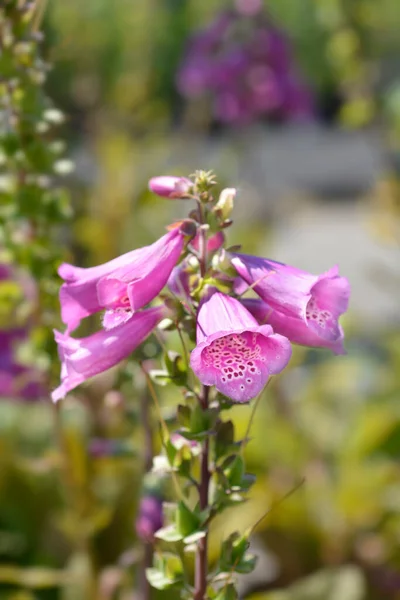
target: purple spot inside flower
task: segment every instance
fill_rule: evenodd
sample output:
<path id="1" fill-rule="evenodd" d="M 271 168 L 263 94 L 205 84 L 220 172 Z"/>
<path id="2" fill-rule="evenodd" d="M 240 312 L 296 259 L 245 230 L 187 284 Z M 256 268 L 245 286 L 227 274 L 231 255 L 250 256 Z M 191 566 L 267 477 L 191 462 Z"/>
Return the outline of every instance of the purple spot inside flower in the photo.
<path id="1" fill-rule="evenodd" d="M 263 334 L 248 332 L 234 333 L 217 339 L 202 351 L 202 357 L 206 366 L 213 371 L 216 378 L 218 389 L 227 396 L 237 396 L 237 387 L 242 392 L 246 391 L 246 397 L 255 397 L 266 383 L 269 373 L 265 363 L 261 359 L 262 353 L 269 350 L 267 339 Z M 230 366 L 234 358 L 236 363 L 234 372 Z M 249 377 L 250 373 L 253 375 L 257 373 L 256 377 Z M 258 366 L 257 370 L 254 365 Z"/>

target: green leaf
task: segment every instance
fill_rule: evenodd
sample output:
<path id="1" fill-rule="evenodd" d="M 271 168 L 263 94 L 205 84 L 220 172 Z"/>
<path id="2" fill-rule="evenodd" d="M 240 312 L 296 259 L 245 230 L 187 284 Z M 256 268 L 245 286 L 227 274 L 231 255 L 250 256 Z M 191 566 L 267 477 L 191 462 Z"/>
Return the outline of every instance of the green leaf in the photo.
<path id="1" fill-rule="evenodd" d="M 181 355 L 176 352 L 172 351 L 167 351 L 164 355 L 164 361 L 167 372 L 173 382 L 178 385 L 185 385 L 187 378 L 187 366 L 185 361 Z"/>
<path id="2" fill-rule="evenodd" d="M 146 569 L 146 576 L 150 584 L 157 589 L 162 590 L 170 588 L 182 582 L 182 564 L 180 558 L 170 553 L 163 553 L 161 554 L 157 554 L 154 559 L 154 567 L 152 568 Z"/>
<path id="3" fill-rule="evenodd" d="M 232 533 L 222 544 L 220 556 L 219 567 L 219 572 L 230 572 L 234 571 L 240 573 L 249 573 L 253 571 L 257 560 L 257 557 L 247 552 L 249 541 L 250 529 L 243 534 L 236 532 Z"/>
<path id="4" fill-rule="evenodd" d="M 225 422 L 219 422 L 216 427 L 215 450 L 217 460 L 223 456 L 232 451 L 232 445 L 234 441 L 234 427 L 233 422 L 229 420 Z"/>
<path id="5" fill-rule="evenodd" d="M 176 527 L 179 533 L 184 537 L 191 535 L 193 533 L 195 533 L 199 526 L 200 522 L 199 516 L 193 512 L 189 509 L 185 502 L 180 501 L 177 508 L 176 515 Z"/>
<path id="6" fill-rule="evenodd" d="M 195 544 L 201 539 L 202 539 L 206 536 L 206 532 L 201 530 L 195 532 L 184 538 L 184 544 L 187 545 Z"/>
<path id="7" fill-rule="evenodd" d="M 348 565 L 340 568 L 334 569 L 327 568 L 319 571 L 284 590 L 273 592 L 257 594 L 250 596 L 249 600 L 365 600 L 366 596 L 366 584 L 361 570 L 357 567 Z"/>
<path id="8" fill-rule="evenodd" d="M 232 584 L 228 584 L 228 585 L 221 589 L 217 594 L 214 599 L 215 600 L 238 600 L 238 594 L 234 585 Z"/>
<path id="9" fill-rule="evenodd" d="M 162 571 L 155 568 L 147 568 L 146 571 L 146 576 L 148 581 L 153 588 L 160 590 L 165 590 L 170 588 L 177 584 L 181 580 L 178 578 L 171 578 Z"/>
<path id="10" fill-rule="evenodd" d="M 183 405 L 178 405 L 177 412 L 177 419 L 179 424 L 183 427 L 189 427 L 190 423 L 191 414 L 191 410 L 189 406 Z"/>
<path id="11" fill-rule="evenodd" d="M 155 537 L 163 541 L 171 543 L 178 542 L 182 540 L 184 536 L 181 532 L 178 531 L 177 527 L 173 524 L 172 524 L 158 530 L 155 534 Z"/>
<path id="12" fill-rule="evenodd" d="M 250 553 L 246 553 L 240 561 L 236 563 L 235 571 L 242 574 L 247 574 L 251 573 L 254 569 L 256 565 L 257 561 L 257 556 Z"/>
<path id="13" fill-rule="evenodd" d="M 224 469 L 224 473 L 228 480 L 231 486 L 240 486 L 242 482 L 245 472 L 245 468 L 244 461 L 241 455 L 236 455 L 232 461 L 230 462 L 229 466 Z"/>
<path id="14" fill-rule="evenodd" d="M 202 409 L 198 403 L 193 409 L 191 413 L 190 424 L 190 433 L 195 434 L 203 433 L 208 431 L 209 421 L 207 412 Z"/>
<path id="15" fill-rule="evenodd" d="M 149 371 L 149 375 L 152 381 L 156 384 L 161 386 L 165 386 L 168 384 L 172 383 L 172 380 L 167 371 L 154 369 Z"/>
<path id="16" fill-rule="evenodd" d="M 178 452 L 177 448 L 173 445 L 169 438 L 165 444 L 165 450 L 169 461 L 172 466 L 173 466 L 175 458 Z"/>

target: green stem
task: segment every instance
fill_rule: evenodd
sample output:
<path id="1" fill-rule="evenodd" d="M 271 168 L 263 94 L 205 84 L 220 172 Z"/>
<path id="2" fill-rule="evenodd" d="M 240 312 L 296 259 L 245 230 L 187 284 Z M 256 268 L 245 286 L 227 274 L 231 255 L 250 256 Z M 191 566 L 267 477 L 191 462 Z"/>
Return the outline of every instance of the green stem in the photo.
<path id="1" fill-rule="evenodd" d="M 196 556 L 195 573 L 195 587 L 194 600 L 205 600 L 206 596 L 208 568 L 208 533 L 206 530 L 206 534 L 199 542 Z M 201 459 L 201 468 L 199 488 L 199 502 L 201 511 L 205 510 L 208 506 L 209 486 L 210 481 L 209 460 L 209 438 L 207 437 L 202 444 Z M 201 405 L 204 411 L 208 409 L 209 387 L 203 386 L 201 398 Z"/>

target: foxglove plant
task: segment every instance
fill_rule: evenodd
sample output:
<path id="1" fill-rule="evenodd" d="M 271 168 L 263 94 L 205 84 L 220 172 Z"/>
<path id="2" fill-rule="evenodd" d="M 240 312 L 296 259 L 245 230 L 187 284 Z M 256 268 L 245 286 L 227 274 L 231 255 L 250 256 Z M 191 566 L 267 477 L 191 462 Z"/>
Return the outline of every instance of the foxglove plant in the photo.
<path id="1" fill-rule="evenodd" d="M 236 9 L 223 12 L 207 27 L 199 32 L 190 40 L 176 79 L 179 92 L 188 101 L 203 99 L 212 104 L 211 112 L 214 120 L 227 125 L 242 125 L 265 118 L 285 120 L 294 120 L 312 117 L 314 111 L 311 91 L 302 79 L 295 64 L 290 43 L 284 32 L 277 28 L 263 12 L 261 2 L 237 2 Z"/>
<path id="2" fill-rule="evenodd" d="M 192 178 L 158 177 L 150 181 L 149 188 L 163 198 L 192 200 L 196 205 L 189 217 L 168 227 L 168 233 L 150 246 L 132 251 L 103 265 L 85 269 L 63 264 L 58 272 L 64 281 L 60 294 L 62 318 L 67 328 L 65 333 L 55 332 L 62 364 L 61 384 L 53 393 L 53 400 L 58 401 L 81 383 L 127 358 L 158 325 L 162 328 L 163 346 L 168 348 L 168 332 L 177 331 L 182 344 L 182 355 L 165 349 L 164 368 L 146 372 L 151 393 L 157 399 L 153 384 L 176 386 L 178 398 L 174 431 L 170 430 L 161 418 L 162 454 L 154 457 L 153 472 L 158 476 L 171 475 L 179 492 L 178 501 L 161 514 L 160 495 L 143 497 L 137 524 L 137 532 L 147 545 L 154 540 L 158 548 L 152 567 L 146 570 L 149 583 L 159 589 L 174 588 L 181 598 L 192 598 L 196 600 L 237 598 L 234 573 L 249 573 L 255 565 L 255 557 L 247 552 L 249 534 L 232 533 L 222 544 L 218 563 L 210 570 L 208 562 L 208 533 L 214 518 L 229 507 L 244 501 L 254 479 L 245 470 L 241 449 L 246 440 L 235 440 L 233 421 L 222 417 L 235 404 L 248 403 L 262 393 L 270 377 L 282 372 L 290 360 L 293 342 L 343 352 L 343 332 L 337 320 L 347 308 L 350 286 L 335 267 L 319 277 L 267 259 L 239 254 L 225 248 L 225 231 L 230 224 L 235 190 L 228 188 L 215 198 L 215 181 L 211 173 L 197 171 Z M 71 335 L 82 319 L 97 312 L 103 312 L 102 329 L 86 338 L 77 339 Z M 194 578 L 188 573 L 185 554 L 196 553 Z M 247 290 L 255 292 L 260 298 L 243 298 Z"/>

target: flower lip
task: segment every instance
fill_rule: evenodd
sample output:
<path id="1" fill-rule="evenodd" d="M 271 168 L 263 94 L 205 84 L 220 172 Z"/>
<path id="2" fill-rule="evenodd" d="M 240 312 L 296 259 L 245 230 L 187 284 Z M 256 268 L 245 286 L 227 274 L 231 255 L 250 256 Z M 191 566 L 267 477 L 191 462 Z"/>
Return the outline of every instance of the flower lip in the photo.
<path id="1" fill-rule="evenodd" d="M 253 316 L 236 300 L 219 292 L 215 292 L 203 301 L 198 314 L 197 333 L 197 345 L 191 354 L 191 366 L 196 375 L 204 385 L 214 385 L 222 393 L 237 402 L 246 402 L 258 395 L 264 387 L 270 375 L 280 372 L 287 364 L 291 355 L 291 347 L 289 341 L 282 336 L 275 334 L 269 325 L 259 325 Z"/>

